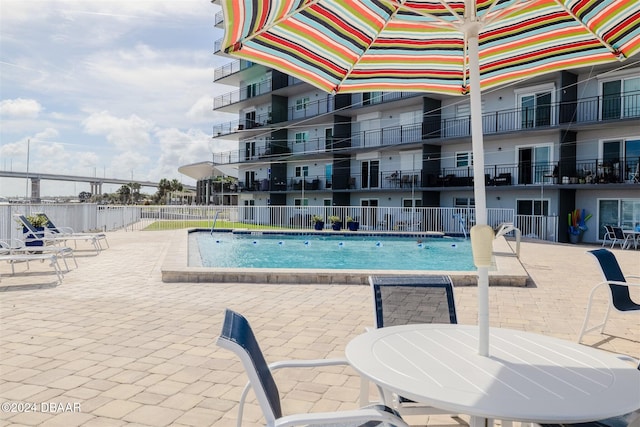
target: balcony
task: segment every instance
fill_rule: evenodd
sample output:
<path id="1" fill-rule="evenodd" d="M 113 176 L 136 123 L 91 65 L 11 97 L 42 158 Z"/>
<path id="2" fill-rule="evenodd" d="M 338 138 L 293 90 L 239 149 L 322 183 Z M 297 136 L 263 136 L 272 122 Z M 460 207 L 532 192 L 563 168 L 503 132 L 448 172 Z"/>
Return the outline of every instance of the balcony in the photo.
<path id="1" fill-rule="evenodd" d="M 617 97 L 615 102 L 598 97 L 588 98 L 572 103 L 560 103 L 549 106 L 549 111 L 557 113 L 558 117 L 546 119 L 532 117 L 531 111 L 520 109 L 504 110 L 483 114 L 484 135 L 529 130 L 540 130 L 563 126 L 575 129 L 577 125 L 609 122 L 614 123 L 618 120 L 640 119 L 640 91 L 621 97 Z M 423 134 L 422 123 L 394 126 L 352 133 L 350 137 L 339 141 L 335 138 L 329 142 L 322 139 L 299 145 L 294 141 L 286 142 L 290 152 L 314 154 L 319 151 L 331 151 L 334 146 L 356 148 L 372 148 L 424 142 L 427 138 L 431 141 L 445 140 L 451 138 L 470 137 L 470 117 L 462 119 L 441 119 L 441 136 Z M 243 120 L 213 126 L 213 135 L 218 136 L 236 132 L 242 129 L 251 129 L 252 123 Z M 316 115 L 325 114 L 322 108 L 326 100 L 308 104 L 304 112 L 297 112 L 306 118 Z M 257 116 L 252 127 L 266 126 L 269 121 Z M 295 107 L 290 107 L 288 114 L 292 120 Z M 558 125 L 561 117 L 573 121 L 564 121 Z M 240 158 L 237 154 L 226 156 L 236 159 Z M 622 175 L 619 180 L 624 181 Z"/>
<path id="2" fill-rule="evenodd" d="M 215 69 L 214 72 L 214 82 L 224 78 L 249 68 L 255 65 L 253 62 L 245 60 L 236 59 L 236 60 Z M 216 45 L 216 47 L 219 51 L 220 47 Z"/>
<path id="3" fill-rule="evenodd" d="M 270 113 L 259 115 L 252 119 L 248 118 L 243 120 L 236 120 L 226 123 L 218 124 L 213 126 L 213 136 L 221 136 L 230 134 L 242 130 L 252 129 L 270 125 L 272 124 L 272 115 Z M 307 119 L 319 116 L 333 111 L 334 103 L 330 100 L 325 99 L 306 103 L 302 107 L 292 106 L 287 108 L 287 121 Z"/>
<path id="4" fill-rule="evenodd" d="M 213 109 L 216 110 L 235 103 L 263 95 L 272 91 L 272 81 L 271 79 L 245 86 L 239 89 L 214 98 Z"/>

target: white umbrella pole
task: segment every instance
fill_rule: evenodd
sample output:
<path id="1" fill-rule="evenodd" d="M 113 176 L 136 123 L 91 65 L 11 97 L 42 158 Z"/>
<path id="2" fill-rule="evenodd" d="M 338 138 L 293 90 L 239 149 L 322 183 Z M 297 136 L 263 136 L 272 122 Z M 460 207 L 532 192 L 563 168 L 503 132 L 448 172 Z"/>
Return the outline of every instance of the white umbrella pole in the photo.
<path id="1" fill-rule="evenodd" d="M 482 111 L 480 81 L 478 35 L 476 31 L 471 30 L 468 39 L 469 71 L 471 119 L 471 127 L 474 179 L 474 191 L 476 218 L 476 223 L 475 227 L 487 225 L 487 215 L 484 170 L 484 154 L 482 120 Z M 483 356 L 489 356 L 489 329 L 488 266 L 486 262 L 480 263 L 476 260 L 476 265 L 478 269 L 478 304 L 479 354 Z M 483 246 L 486 251 L 486 244 L 491 245 L 491 241 L 487 242 L 476 234 L 472 232 L 472 245 L 475 238 L 480 241 L 475 242 L 479 248 Z M 474 250 L 474 260 L 476 255 Z"/>

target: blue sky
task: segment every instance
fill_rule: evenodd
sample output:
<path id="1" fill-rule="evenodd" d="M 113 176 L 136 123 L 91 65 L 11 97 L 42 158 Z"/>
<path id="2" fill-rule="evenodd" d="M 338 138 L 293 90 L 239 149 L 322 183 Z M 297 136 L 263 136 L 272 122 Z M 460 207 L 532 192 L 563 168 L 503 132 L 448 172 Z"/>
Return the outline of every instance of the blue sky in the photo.
<path id="1" fill-rule="evenodd" d="M 214 15 L 220 9 L 207 0 L 1 0 L 0 8 L 0 170 L 26 171 L 27 149 L 29 144 L 29 170 L 33 172 L 112 177 L 154 181 L 164 178 L 176 178 L 187 184 L 195 184 L 193 180 L 178 173 L 178 166 L 210 159 L 212 151 L 226 151 L 236 148 L 232 142 L 213 142 L 211 135 L 212 124 L 234 120 L 235 116 L 212 111 L 213 97 L 235 89 L 213 83 L 214 69 L 229 61 L 213 55 L 214 41 L 224 36 L 222 31 L 213 27 Z M 89 185 L 42 181 L 42 195 L 70 195 L 89 190 Z M 0 178 L 0 196 L 24 196 L 25 180 Z"/>

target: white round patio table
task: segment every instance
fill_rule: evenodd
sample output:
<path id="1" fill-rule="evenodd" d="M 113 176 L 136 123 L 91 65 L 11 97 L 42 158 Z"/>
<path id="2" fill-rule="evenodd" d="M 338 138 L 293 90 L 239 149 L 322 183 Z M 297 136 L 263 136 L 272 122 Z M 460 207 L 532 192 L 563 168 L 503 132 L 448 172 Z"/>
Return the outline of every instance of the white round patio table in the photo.
<path id="1" fill-rule="evenodd" d="M 640 371 L 627 361 L 620 360 L 616 355 L 575 343 L 547 336 L 515 330 L 496 328 L 490 328 L 490 357 L 478 355 L 478 327 L 470 325 L 415 324 L 376 329 L 354 338 L 346 347 L 346 357 L 355 370 L 372 381 L 406 398 L 455 413 L 472 415 L 472 424 L 481 424 L 484 418 L 543 423 L 569 423 L 593 421 L 623 414 L 640 408 Z"/>

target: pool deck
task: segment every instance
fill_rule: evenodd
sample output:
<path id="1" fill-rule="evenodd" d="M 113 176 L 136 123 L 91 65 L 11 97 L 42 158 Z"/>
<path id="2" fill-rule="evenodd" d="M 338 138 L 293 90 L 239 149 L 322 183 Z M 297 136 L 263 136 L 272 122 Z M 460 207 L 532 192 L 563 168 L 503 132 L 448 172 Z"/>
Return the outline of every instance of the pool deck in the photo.
<path id="1" fill-rule="evenodd" d="M 174 241 L 162 267 L 162 278 L 164 282 L 231 283 L 316 284 L 368 284 L 367 279 L 370 274 L 381 275 L 424 275 L 425 271 L 411 270 L 389 270 L 303 269 L 227 268 L 217 268 L 189 266 L 189 258 L 197 248 L 190 248 L 187 232 L 174 236 Z M 499 237 L 494 242 L 494 264 L 489 273 L 489 286 L 526 286 L 529 277 L 516 255 L 514 250 L 504 237 Z M 445 274 L 450 276 L 455 286 L 470 286 L 477 285 L 477 277 L 474 272 L 448 271 L 429 271 L 430 274 Z M 380 233 L 375 235 L 398 235 L 417 236 L 415 232 L 400 233 L 396 232 Z M 310 233 L 328 235 L 334 234 L 342 235 L 346 233 L 335 233 L 328 230 L 320 233 L 314 232 Z M 429 238 L 430 233 L 421 233 L 418 237 Z M 438 237 L 442 237 L 442 233 L 435 233 Z M 297 233 L 304 232 L 300 229 Z"/>
<path id="2" fill-rule="evenodd" d="M 215 345 L 225 307 L 235 309 L 249 318 L 269 363 L 285 359 L 343 357 L 346 344 L 374 321 L 369 287 L 348 285 L 162 282 L 162 268 L 175 253 L 174 244 L 186 231 L 108 232 L 110 248 L 97 255 L 80 241 L 77 256 L 79 267 L 66 274 L 63 283 L 58 286 L 48 265 L 34 262 L 27 275 L 24 264 L 16 265 L 17 276 L 10 276 L 10 265 L 0 263 L 0 402 L 49 403 L 47 410 L 27 412 L 0 412 L 0 425 L 5 426 L 235 426 L 238 399 L 247 378 L 237 357 Z M 589 292 L 601 277 L 595 262 L 585 251 L 596 246 L 559 244 L 524 240 L 521 247 L 521 264 L 532 279 L 524 287 L 496 286 L 490 289 L 490 325 L 528 331 L 574 341 L 581 325 Z M 360 380 L 348 366 L 276 373 L 285 413 L 357 408 Z M 584 343 L 607 351 L 635 356 L 640 355 L 640 316 L 624 316 L 613 312 L 604 335 L 594 332 L 585 337 Z M 454 288 L 460 324 L 476 324 L 477 286 L 463 286 Z M 640 251 L 613 249 L 626 275 L 640 275 Z M 447 416 L 407 417 L 412 426 L 460 426 L 464 421 Z M 262 425 L 260 411 L 250 394 L 243 426 L 254 427 Z M 594 316 L 602 315 L 607 304 L 604 291 L 596 300 Z"/>

